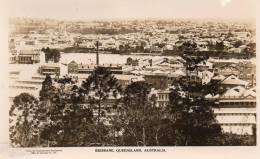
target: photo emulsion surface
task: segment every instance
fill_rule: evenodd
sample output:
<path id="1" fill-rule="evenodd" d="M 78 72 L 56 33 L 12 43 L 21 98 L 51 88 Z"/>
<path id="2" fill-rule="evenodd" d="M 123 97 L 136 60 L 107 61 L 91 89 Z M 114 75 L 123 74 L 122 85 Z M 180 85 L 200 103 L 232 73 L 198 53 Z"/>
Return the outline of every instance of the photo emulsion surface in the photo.
<path id="1" fill-rule="evenodd" d="M 9 21 L 9 59 L 8 63 L 9 93 L 9 139 L 11 147 L 63 147 L 136 146 L 255 146 L 257 125 L 256 118 L 256 43 L 255 0 L 153 0 L 125 0 L 69 1 L 35 1 L 31 0 L 21 1 L 12 0 Z"/>

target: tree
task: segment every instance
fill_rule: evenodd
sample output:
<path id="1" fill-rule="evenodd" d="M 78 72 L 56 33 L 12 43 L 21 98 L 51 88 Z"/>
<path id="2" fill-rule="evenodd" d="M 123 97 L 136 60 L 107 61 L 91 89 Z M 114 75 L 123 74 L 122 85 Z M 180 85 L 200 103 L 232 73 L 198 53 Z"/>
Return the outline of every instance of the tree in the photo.
<path id="1" fill-rule="evenodd" d="M 124 143 L 127 145 L 137 145 L 135 146 L 142 145 L 146 145 L 146 141 L 145 140 L 146 138 L 144 120 L 144 116 L 146 112 L 146 108 L 148 107 L 147 102 L 148 104 L 148 94 L 150 91 L 150 89 L 147 83 L 141 82 L 135 82 L 131 84 L 125 89 L 123 100 L 124 105 L 123 110 L 124 108 L 124 117 L 125 121 L 123 138 L 124 138 Z"/>
<path id="2" fill-rule="evenodd" d="M 48 47 L 46 48 L 42 48 L 41 51 L 43 51 L 45 54 L 45 61 L 47 62 L 51 60 L 55 62 L 55 63 L 59 62 L 61 55 L 60 56 L 60 51 L 56 49 L 51 49 Z"/>
<path id="3" fill-rule="evenodd" d="M 125 88 L 124 96 L 122 100 L 123 104 L 123 114 L 121 118 L 122 120 L 122 126 L 123 132 L 122 137 L 122 141 L 121 145 L 126 146 L 149 146 L 160 145 L 159 136 L 160 136 L 159 132 L 162 122 L 162 108 L 156 107 L 155 102 L 156 98 L 153 96 L 149 97 L 150 87 L 147 83 L 143 82 L 133 82 Z"/>
<path id="4" fill-rule="evenodd" d="M 243 46 L 243 42 L 240 40 L 239 40 L 234 43 L 234 47 L 237 48 L 241 46 L 242 44 Z"/>
<path id="5" fill-rule="evenodd" d="M 210 139 L 214 137 L 220 135 L 221 131 L 220 125 L 217 124 L 212 108 L 211 109 L 212 103 L 208 101 L 203 98 L 196 97 L 188 98 L 187 96 L 183 97 L 179 94 L 180 90 L 176 89 L 171 92 L 170 97 L 170 112 L 172 113 L 174 122 L 175 131 L 175 135 L 178 139 L 175 142 L 176 145 L 180 145 L 184 146 L 189 145 L 208 145 L 215 144 Z"/>
<path id="6" fill-rule="evenodd" d="M 247 45 L 244 51 L 244 53 L 249 57 L 247 58 L 255 57 L 256 51 L 256 44 L 254 43 L 251 43 L 247 44 Z"/>
<path id="7" fill-rule="evenodd" d="M 225 47 L 224 42 L 222 41 L 220 42 L 216 42 L 215 49 L 218 51 L 223 51 Z"/>
<path id="8" fill-rule="evenodd" d="M 80 87 L 77 86 L 72 79 L 68 77 L 66 77 L 56 80 L 56 85 L 55 89 L 56 91 L 55 96 L 56 100 L 51 100 L 51 107 L 46 107 L 46 123 L 43 127 L 41 131 L 41 136 L 40 136 L 43 141 L 43 145 L 50 146 L 60 146 L 64 147 L 71 146 L 89 146 L 97 140 L 94 136 L 98 136 L 95 126 L 93 118 L 93 113 L 91 109 L 84 106 L 84 100 L 85 102 L 84 94 L 80 91 Z M 40 92 L 49 91 L 45 88 L 50 85 L 51 81 L 49 77 L 46 77 L 46 79 L 43 83 L 43 88 Z M 53 96 L 44 96 L 44 99 L 47 99 Z"/>
<path id="9" fill-rule="evenodd" d="M 112 98 L 116 99 L 120 97 L 117 96 L 123 91 L 119 82 L 106 67 L 97 67 L 90 75 L 82 84 L 82 92 L 89 97 L 87 97 L 88 102 L 92 105 L 95 110 L 97 109 L 97 124 L 98 130 L 99 142 L 102 143 L 101 127 L 102 125 L 100 121 L 101 115 L 101 109 L 105 109 L 106 105 L 101 103 L 105 103 L 108 98 Z"/>
<path id="10" fill-rule="evenodd" d="M 190 75 L 188 72 L 185 78 L 175 82 L 175 88 L 171 91 L 170 96 L 170 103 L 168 108 L 171 118 L 170 118 L 173 122 L 172 126 L 173 126 L 175 130 L 172 135 L 176 136 L 175 137 L 175 145 L 184 145 L 182 146 L 191 145 L 215 145 L 214 141 L 211 140 L 220 134 L 221 134 L 221 128 L 219 124 L 217 124 L 212 108 L 214 106 L 214 102 L 206 100 L 202 95 L 198 95 L 201 89 L 208 90 L 205 85 L 200 85 L 200 89 L 197 89 L 197 85 L 200 83 L 194 83 L 189 81 Z M 185 58 L 186 62 L 186 70 L 193 71 L 197 69 L 197 64 L 205 60 L 205 57 L 201 57 L 191 58 L 187 56 L 183 58 Z"/>
<path id="11" fill-rule="evenodd" d="M 197 43 L 193 41 L 187 41 L 183 42 L 184 43 L 180 46 L 180 50 L 184 52 L 188 52 L 192 53 L 192 52 L 196 51 L 197 47 Z"/>
<path id="12" fill-rule="evenodd" d="M 54 60 L 55 63 L 59 62 L 61 56 L 59 50 L 55 49 L 53 49 L 52 52 L 52 56 Z"/>
<path id="13" fill-rule="evenodd" d="M 10 135 L 10 139 L 13 146 L 26 147 L 38 146 L 40 141 L 39 140 L 39 126 L 40 122 L 39 117 L 41 115 L 38 115 L 40 110 L 38 100 L 34 97 L 31 95 L 27 93 L 21 93 L 21 94 L 15 97 L 12 105 L 9 112 L 10 122 L 9 129 Z"/>
<path id="14" fill-rule="evenodd" d="M 51 108 L 51 104 L 55 102 L 55 100 L 58 100 L 58 94 L 57 89 L 53 86 L 53 82 L 51 77 L 49 76 L 51 75 L 47 75 L 45 79 L 42 83 L 42 88 L 39 93 L 39 98 L 42 103 L 43 101 L 44 106 L 49 108 L 50 106 Z"/>

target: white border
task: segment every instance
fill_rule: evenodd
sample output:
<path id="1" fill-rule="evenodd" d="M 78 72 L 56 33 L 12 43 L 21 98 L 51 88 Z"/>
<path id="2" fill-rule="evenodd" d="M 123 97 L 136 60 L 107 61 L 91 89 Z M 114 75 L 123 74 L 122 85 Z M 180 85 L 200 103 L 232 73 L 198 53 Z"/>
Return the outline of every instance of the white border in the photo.
<path id="1" fill-rule="evenodd" d="M 73 158 L 77 159 L 96 158 L 124 158 L 128 159 L 137 158 L 144 158 L 148 157 L 152 159 L 164 158 L 177 159 L 181 158 L 186 159 L 194 158 L 195 159 L 220 159 L 224 158 L 245 159 L 254 159 L 259 158 L 260 154 L 260 146 L 259 124 L 257 126 L 257 140 L 258 146 L 246 147 L 239 146 L 237 147 L 225 147 L 227 146 L 219 147 L 214 146 L 210 147 L 164 147 L 167 151 L 166 153 L 162 152 L 155 153 L 141 152 L 143 153 L 135 152 L 124 153 L 108 152 L 95 152 L 95 148 L 35 148 L 25 148 L 27 149 L 19 148 L 10 148 L 8 144 L 8 110 L 9 106 L 8 101 L 8 89 L 7 85 L 8 81 L 7 74 L 7 64 L 8 46 L 7 42 L 8 36 L 8 8 L 7 1 L 0 0 L 0 66 L 1 78 L 0 85 L 0 142 L 0 159 L 9 157 L 12 158 L 24 158 L 28 159 L 49 158 L 56 158 L 69 159 Z M 58 152 L 54 155 L 31 155 L 27 150 L 62 150 L 62 152 Z M 257 61 L 260 61 L 258 54 L 260 49 L 259 42 L 260 41 L 259 32 L 260 27 L 259 20 L 259 16 L 257 16 Z M 260 92 L 258 82 L 259 84 L 259 68 L 260 63 L 257 63 L 257 92 Z M 258 94 L 256 103 L 260 103 L 259 96 Z M 257 114 L 259 114 L 259 105 L 257 104 Z M 260 10 L 256 10 L 257 14 L 255 15 L 260 15 Z M 258 0 L 256 7 L 260 6 L 260 2 Z M 259 123 L 259 116 L 257 117 L 257 123 Z M 236 12 L 239 14 L 239 11 Z"/>

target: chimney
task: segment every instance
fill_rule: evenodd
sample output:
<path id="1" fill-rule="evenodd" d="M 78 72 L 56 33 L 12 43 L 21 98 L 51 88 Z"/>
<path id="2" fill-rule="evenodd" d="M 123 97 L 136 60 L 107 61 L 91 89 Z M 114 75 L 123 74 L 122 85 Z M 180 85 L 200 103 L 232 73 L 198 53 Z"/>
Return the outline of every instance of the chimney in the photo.
<path id="1" fill-rule="evenodd" d="M 96 64 L 98 67 L 99 63 L 99 41 L 96 41 L 96 45 L 97 49 L 96 54 Z"/>
<path id="2" fill-rule="evenodd" d="M 251 79 L 252 84 L 251 82 L 252 86 L 254 86 L 254 74 L 252 74 Z"/>

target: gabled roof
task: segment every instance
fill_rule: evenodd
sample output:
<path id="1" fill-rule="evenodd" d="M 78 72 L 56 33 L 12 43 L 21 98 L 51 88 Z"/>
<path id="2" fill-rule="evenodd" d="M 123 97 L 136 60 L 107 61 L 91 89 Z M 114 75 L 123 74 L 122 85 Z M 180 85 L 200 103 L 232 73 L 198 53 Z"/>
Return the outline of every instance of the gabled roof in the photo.
<path id="1" fill-rule="evenodd" d="M 221 82 L 221 84 L 228 85 L 240 85 L 245 86 L 249 84 L 249 82 L 244 81 L 240 79 L 234 75 L 231 75 L 225 79 Z"/>
<path id="2" fill-rule="evenodd" d="M 210 94 L 208 94 L 204 97 L 207 98 L 211 98 L 214 97 Z"/>
<path id="3" fill-rule="evenodd" d="M 244 93 L 244 97 L 248 98 L 252 97 L 255 98 L 256 96 L 256 87 L 252 87 L 254 88 L 250 88 L 250 89 L 245 91 Z"/>
<path id="4" fill-rule="evenodd" d="M 225 79 L 226 77 L 220 74 L 220 75 L 215 76 L 211 79 L 216 80 L 220 80 L 221 81 Z"/>
<path id="5" fill-rule="evenodd" d="M 242 86 L 238 86 L 234 87 L 228 90 L 223 94 L 222 93 L 222 97 L 228 98 L 226 97 L 234 98 L 238 98 L 251 99 L 255 99 L 256 95 L 256 94 L 255 90 L 256 91 L 255 87 L 248 89 L 247 89 Z"/>
<path id="6" fill-rule="evenodd" d="M 236 86 L 238 87 L 234 87 L 226 91 L 222 96 L 226 97 L 230 97 L 228 96 L 233 97 L 241 97 L 244 93 L 246 90 L 245 88 L 241 86 Z"/>
<path id="7" fill-rule="evenodd" d="M 69 64 L 77 64 L 73 59 Z"/>

